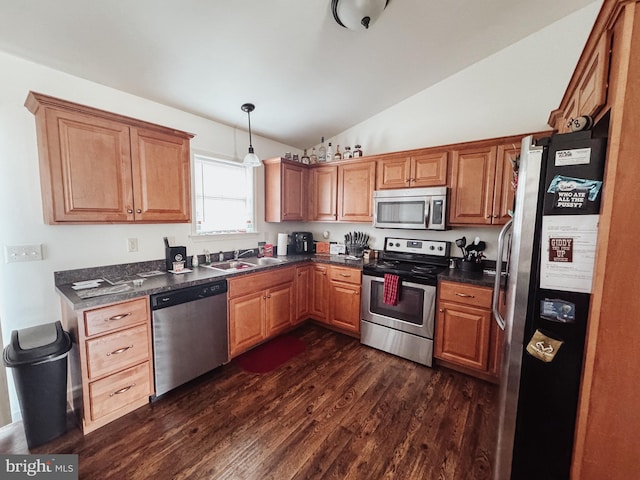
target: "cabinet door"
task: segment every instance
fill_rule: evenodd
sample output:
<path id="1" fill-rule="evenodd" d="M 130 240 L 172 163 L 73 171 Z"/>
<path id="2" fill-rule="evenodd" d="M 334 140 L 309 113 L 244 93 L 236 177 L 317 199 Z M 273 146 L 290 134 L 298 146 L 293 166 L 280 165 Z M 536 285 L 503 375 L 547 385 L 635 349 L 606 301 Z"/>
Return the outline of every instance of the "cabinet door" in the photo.
<path id="1" fill-rule="evenodd" d="M 189 222 L 191 218 L 190 188 L 189 143 L 188 139 L 143 129 L 131 128 L 131 135 L 134 195 L 133 205 L 136 221 Z"/>
<path id="2" fill-rule="evenodd" d="M 385 158 L 377 161 L 376 170 L 376 189 L 380 190 L 387 189 L 393 189 L 409 187 L 409 183 L 411 176 L 411 160 L 409 156 L 403 155 L 398 157 Z"/>
<path id="3" fill-rule="evenodd" d="M 338 168 L 338 193 L 339 211 L 338 220 L 342 221 L 359 222 L 372 222 L 373 216 L 373 202 L 372 200 L 375 183 L 375 162 L 370 161 L 366 162 L 341 165 Z"/>
<path id="4" fill-rule="evenodd" d="M 38 123 L 39 144 L 45 221 L 51 224 L 69 222 L 125 222 L 133 219 L 133 206 L 129 130 L 128 126 L 104 119 L 90 117 L 78 113 L 46 108 L 46 121 Z M 46 141 L 41 140 L 46 133 Z"/>
<path id="5" fill-rule="evenodd" d="M 486 146 L 454 151 L 452 163 L 452 185 L 449 224 L 491 224 L 493 203 L 496 157 L 497 146 Z"/>
<path id="6" fill-rule="evenodd" d="M 445 186 L 447 183 L 447 171 L 448 151 L 434 152 L 426 152 L 412 155 L 411 160 L 411 174 L 410 187 L 416 187 Z"/>
<path id="7" fill-rule="evenodd" d="M 230 357 L 234 357 L 250 348 L 263 340 L 266 336 L 265 307 L 265 291 L 260 291 L 254 293 L 239 297 L 229 300 L 229 349 Z"/>
<path id="8" fill-rule="evenodd" d="M 314 265 L 312 268 L 312 275 L 311 316 L 317 320 L 326 321 L 327 319 L 328 303 L 328 266 L 324 265 Z"/>
<path id="9" fill-rule="evenodd" d="M 305 168 L 301 166 L 286 164 L 282 164 L 282 220 L 287 221 L 303 221 L 305 218 L 305 209 L 307 202 L 307 195 L 305 183 Z"/>
<path id="10" fill-rule="evenodd" d="M 297 267 L 296 276 L 296 310 L 295 321 L 299 322 L 305 319 L 309 316 L 311 309 L 311 284 L 312 266 L 303 266 L 301 267 Z"/>
<path id="11" fill-rule="evenodd" d="M 293 324 L 294 304 L 294 289 L 293 284 L 289 284 L 281 285 L 267 290 L 266 295 L 266 312 L 267 336 L 271 337 L 289 328 Z"/>
<path id="12" fill-rule="evenodd" d="M 488 371 L 490 326 L 492 321 L 490 311 L 483 309 L 446 302 L 439 302 L 435 340 L 435 356 L 440 359 L 450 361 L 459 365 L 475 369 L 484 372 Z"/>
<path id="13" fill-rule="evenodd" d="M 584 115 L 595 116 L 603 105 L 606 103 L 610 51 L 609 47 L 610 43 L 609 35 L 604 34 L 601 38 L 594 52 L 590 58 L 583 75 L 578 86 L 578 115 Z"/>
<path id="14" fill-rule="evenodd" d="M 513 211 L 514 207 L 515 191 L 513 187 L 513 165 L 520 152 L 520 144 L 498 145 L 494 195 L 493 203 L 492 224 L 505 224 L 511 217 L 508 211 Z"/>
<path id="15" fill-rule="evenodd" d="M 361 287 L 356 285 L 341 283 L 342 282 L 330 281 L 330 306 L 329 323 L 336 327 L 353 332 L 359 333 L 360 329 L 360 309 Z"/>
<path id="16" fill-rule="evenodd" d="M 325 166 L 311 169 L 311 182 L 312 207 L 311 220 L 320 221 L 335 221 L 337 217 L 337 166 Z"/>

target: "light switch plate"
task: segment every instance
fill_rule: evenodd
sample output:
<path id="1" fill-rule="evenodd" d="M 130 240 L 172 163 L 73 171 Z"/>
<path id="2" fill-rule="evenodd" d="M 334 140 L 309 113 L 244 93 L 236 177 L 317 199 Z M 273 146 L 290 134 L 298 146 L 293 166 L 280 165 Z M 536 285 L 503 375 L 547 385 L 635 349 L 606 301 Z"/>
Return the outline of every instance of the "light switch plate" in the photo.
<path id="1" fill-rule="evenodd" d="M 138 239 L 136 238 L 128 238 L 127 241 L 127 251 L 130 252 L 137 252 L 138 250 Z"/>
<path id="2" fill-rule="evenodd" d="M 42 244 L 32 244 L 28 245 L 5 245 L 5 262 L 9 263 L 42 260 Z"/>

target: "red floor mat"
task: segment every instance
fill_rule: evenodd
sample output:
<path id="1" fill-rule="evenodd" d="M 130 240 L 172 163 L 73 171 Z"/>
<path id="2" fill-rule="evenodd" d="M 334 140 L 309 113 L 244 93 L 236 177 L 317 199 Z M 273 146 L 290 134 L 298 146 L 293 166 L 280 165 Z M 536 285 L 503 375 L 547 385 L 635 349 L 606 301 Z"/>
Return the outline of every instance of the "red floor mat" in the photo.
<path id="1" fill-rule="evenodd" d="M 259 346 L 241 355 L 233 360 L 244 370 L 253 373 L 263 374 L 274 370 L 304 351 L 306 347 L 302 340 L 291 335 L 282 335 Z"/>

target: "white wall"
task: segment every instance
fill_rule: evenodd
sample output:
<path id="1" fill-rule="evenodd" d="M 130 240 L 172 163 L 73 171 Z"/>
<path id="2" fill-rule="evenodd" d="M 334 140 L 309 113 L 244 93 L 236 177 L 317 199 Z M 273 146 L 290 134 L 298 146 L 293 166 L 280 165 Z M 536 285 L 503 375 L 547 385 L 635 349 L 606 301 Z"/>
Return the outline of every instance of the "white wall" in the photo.
<path id="1" fill-rule="evenodd" d="M 192 241 L 190 225 L 47 226 L 42 222 L 42 215 L 34 117 L 22 106 L 29 90 L 35 91 L 193 133 L 192 149 L 232 157 L 243 156 L 249 140 L 245 132 L 20 59 L 0 52 L 0 69 L 3 79 L 0 100 L 0 245 L 39 243 L 44 244 L 44 261 L 13 264 L 0 263 L 0 317 L 3 322 L 3 344 L 7 343 L 12 330 L 57 320 L 59 316 L 59 302 L 53 286 L 53 271 L 158 259 L 164 257 L 162 236 L 173 236 L 177 244 L 185 244 L 190 253 L 200 253 L 205 248 L 214 251 L 255 246 L 258 240 L 275 241 L 277 231 L 311 230 L 318 239 L 325 229 L 331 232 L 331 240 L 340 240 L 347 231 L 368 231 L 372 236 L 372 247 L 382 248 L 385 235 L 452 240 L 463 235 L 469 240 L 478 235 L 488 243 L 488 257 L 495 258 L 496 227 L 420 233 L 374 230 L 365 225 L 310 224 L 264 224 L 262 204 L 258 210 L 257 234 L 241 240 Z M 343 146 L 361 143 L 366 155 L 500 136 L 545 129 L 549 112 L 557 106 L 597 13 L 598 5 L 594 4 L 519 42 L 329 140 Z M 296 149 L 255 136 L 253 144 L 263 159 Z M 129 236 L 138 238 L 139 253 L 126 253 L 126 240 Z M 263 171 L 257 171 L 258 199 L 263 195 Z M 12 393 L 12 411 L 16 419 L 17 403 Z"/>

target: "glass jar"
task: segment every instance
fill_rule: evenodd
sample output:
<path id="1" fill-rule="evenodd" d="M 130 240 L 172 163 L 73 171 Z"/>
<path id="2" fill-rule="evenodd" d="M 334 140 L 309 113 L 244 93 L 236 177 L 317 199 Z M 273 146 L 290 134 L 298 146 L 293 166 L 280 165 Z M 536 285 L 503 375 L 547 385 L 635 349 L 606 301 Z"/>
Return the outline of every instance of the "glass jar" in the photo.
<path id="1" fill-rule="evenodd" d="M 353 158 L 359 158 L 363 156 L 363 152 L 361 148 L 361 145 L 355 145 L 353 153 Z"/>

